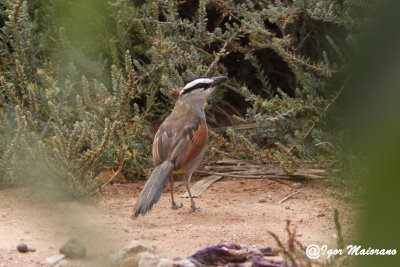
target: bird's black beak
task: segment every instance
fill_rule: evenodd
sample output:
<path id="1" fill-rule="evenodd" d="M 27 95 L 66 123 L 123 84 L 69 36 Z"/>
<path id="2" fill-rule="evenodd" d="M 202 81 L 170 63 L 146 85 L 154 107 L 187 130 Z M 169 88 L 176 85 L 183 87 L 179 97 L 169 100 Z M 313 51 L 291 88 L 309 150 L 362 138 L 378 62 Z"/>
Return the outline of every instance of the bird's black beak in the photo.
<path id="1" fill-rule="evenodd" d="M 228 81 L 228 77 L 224 76 L 220 76 L 222 77 L 215 77 L 211 78 L 215 81 L 212 83 L 212 87 L 214 87 L 226 81 L 227 79 Z"/>

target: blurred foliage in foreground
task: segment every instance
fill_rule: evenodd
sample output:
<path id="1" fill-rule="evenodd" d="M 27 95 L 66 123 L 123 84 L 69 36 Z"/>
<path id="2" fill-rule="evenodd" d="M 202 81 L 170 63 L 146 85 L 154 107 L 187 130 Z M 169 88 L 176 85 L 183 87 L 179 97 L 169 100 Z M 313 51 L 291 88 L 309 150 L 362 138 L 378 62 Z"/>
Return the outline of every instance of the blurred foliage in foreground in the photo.
<path id="1" fill-rule="evenodd" d="M 357 47 L 357 34 L 366 17 L 365 12 L 371 9 L 368 1 L 308 1 L 304 0 L 284 1 L 239 1 L 221 0 L 199 1 L 169 1 L 111 0 L 107 1 L 51 0 L 2 0 L 0 6 L 0 134 L 0 178 L 3 184 L 34 182 L 46 185 L 61 184 L 63 189 L 78 197 L 95 192 L 97 187 L 96 175 L 106 169 L 121 169 L 128 178 L 147 176 L 152 166 L 151 155 L 152 136 L 159 123 L 166 117 L 174 102 L 174 93 L 193 77 L 227 75 L 231 81 L 215 92 L 207 107 L 208 123 L 215 129 L 210 132 L 213 147 L 225 151 L 238 158 L 257 158 L 262 161 L 280 164 L 288 173 L 292 172 L 302 164 L 317 164 L 334 169 L 347 169 L 344 164 L 357 161 L 353 151 L 344 148 L 346 133 L 340 122 L 342 116 L 335 104 L 345 90 L 348 73 L 349 51 Z M 246 131 L 224 127 L 239 124 L 251 125 Z"/>

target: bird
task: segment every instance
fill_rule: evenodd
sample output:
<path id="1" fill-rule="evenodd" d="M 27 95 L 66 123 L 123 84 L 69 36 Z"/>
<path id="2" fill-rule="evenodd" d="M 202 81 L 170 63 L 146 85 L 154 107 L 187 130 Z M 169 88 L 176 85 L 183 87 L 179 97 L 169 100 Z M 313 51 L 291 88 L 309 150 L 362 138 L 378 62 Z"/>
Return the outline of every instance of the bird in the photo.
<path id="1" fill-rule="evenodd" d="M 201 77 L 193 80 L 186 84 L 180 91 L 174 107 L 170 115 L 161 124 L 154 138 L 152 149 L 153 160 L 156 166 L 150 175 L 141 192 L 134 208 L 134 212 L 131 218 L 137 218 L 140 214 L 144 215 L 151 210 L 158 201 L 165 185 L 167 181 L 169 181 L 171 196 L 171 209 L 177 209 L 183 206 L 175 203 L 173 189 L 174 180 L 173 175 L 180 174 L 185 175 L 184 183 L 188 193 L 191 202 L 190 211 L 200 211 L 196 206 L 189 188 L 190 180 L 193 173 L 199 165 L 205 154 L 205 147 L 208 137 L 205 112 L 204 109 L 208 96 L 213 92 L 216 86 L 228 80 L 228 77 L 221 76 L 219 77 Z"/>

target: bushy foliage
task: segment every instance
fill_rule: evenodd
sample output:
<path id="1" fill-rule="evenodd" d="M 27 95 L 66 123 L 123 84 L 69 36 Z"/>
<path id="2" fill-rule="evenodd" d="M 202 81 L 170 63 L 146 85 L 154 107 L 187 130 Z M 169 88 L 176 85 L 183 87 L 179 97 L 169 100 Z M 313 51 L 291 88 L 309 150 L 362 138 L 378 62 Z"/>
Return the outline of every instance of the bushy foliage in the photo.
<path id="1" fill-rule="evenodd" d="M 333 158 L 336 150 L 335 134 L 331 135 L 326 127 L 329 121 L 324 119 L 332 104 L 343 92 L 347 62 L 345 49 L 354 45 L 355 34 L 364 17 L 356 15 L 359 10 L 368 7 L 365 1 L 241 1 L 221 0 L 199 1 L 143 1 L 111 0 L 102 2 L 65 0 L 49 1 L 3 0 L 0 9 L 1 26 L 0 39 L 0 79 L 2 94 L 0 100 L 0 179 L 7 183 L 25 183 L 27 179 L 44 184 L 56 181 L 79 197 L 96 191 L 96 174 L 106 169 L 122 170 L 130 178 L 147 175 L 151 167 L 151 145 L 154 129 L 168 113 L 173 104 L 174 95 L 189 79 L 200 76 L 228 75 L 232 80 L 223 87 L 218 89 L 209 102 L 207 113 L 210 125 L 215 127 L 241 123 L 253 124 L 250 130 L 234 130 L 230 128 L 225 132 L 211 132 L 213 146 L 223 148 L 236 157 L 256 157 L 262 160 L 278 162 L 289 172 L 294 170 L 301 160 L 316 160 Z"/>

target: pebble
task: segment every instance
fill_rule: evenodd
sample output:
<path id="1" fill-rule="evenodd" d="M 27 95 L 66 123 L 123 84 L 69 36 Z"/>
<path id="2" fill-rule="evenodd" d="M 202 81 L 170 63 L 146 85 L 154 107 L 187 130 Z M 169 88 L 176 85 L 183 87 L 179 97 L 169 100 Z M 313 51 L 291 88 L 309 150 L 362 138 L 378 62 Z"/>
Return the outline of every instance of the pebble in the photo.
<path id="1" fill-rule="evenodd" d="M 142 243 L 137 240 L 132 240 L 126 247 L 125 245 L 124 251 L 127 253 L 132 253 L 130 254 L 138 253 L 146 251 L 152 250 L 151 247 L 149 247 L 146 245 Z"/>
<path id="2" fill-rule="evenodd" d="M 260 203 L 265 203 L 266 202 L 266 198 L 262 197 L 260 197 L 258 201 Z"/>
<path id="3" fill-rule="evenodd" d="M 25 253 L 29 251 L 28 249 L 28 245 L 25 243 L 21 243 L 17 245 L 17 250 L 22 253 Z"/>
<path id="4" fill-rule="evenodd" d="M 159 262 L 160 262 L 157 258 L 151 257 L 140 257 L 138 263 L 138 267 L 154 267 L 158 266 Z"/>
<path id="5" fill-rule="evenodd" d="M 27 244 L 22 242 L 23 243 L 18 244 L 17 246 L 17 250 L 22 253 L 25 253 L 29 251 L 31 252 L 35 252 L 36 250 L 35 248 Z"/>
<path id="6" fill-rule="evenodd" d="M 50 256 L 45 259 L 46 262 L 50 264 L 54 264 L 60 261 L 65 258 L 65 255 L 63 254 L 55 254 L 57 255 Z"/>
<path id="7" fill-rule="evenodd" d="M 131 254 L 123 259 L 120 265 L 120 267 L 129 267 L 133 266 L 144 267 L 148 267 L 152 266 L 156 267 L 160 261 L 154 254 L 147 252 L 149 251 L 145 251 L 143 252 L 138 253 L 134 254 Z"/>
<path id="8" fill-rule="evenodd" d="M 157 265 L 157 267 L 172 267 L 174 266 L 174 262 L 170 260 L 166 259 L 160 259 Z"/>

